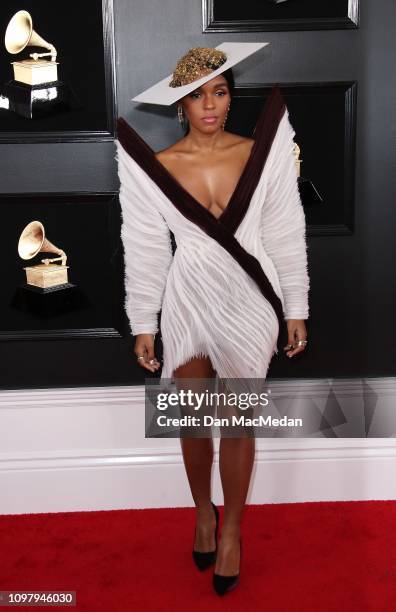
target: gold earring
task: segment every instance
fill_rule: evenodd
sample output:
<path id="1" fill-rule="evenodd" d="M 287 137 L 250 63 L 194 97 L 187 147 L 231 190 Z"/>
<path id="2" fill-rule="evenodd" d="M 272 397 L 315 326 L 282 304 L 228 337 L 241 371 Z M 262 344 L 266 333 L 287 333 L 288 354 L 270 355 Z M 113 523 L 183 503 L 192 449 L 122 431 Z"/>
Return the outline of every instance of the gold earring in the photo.
<path id="1" fill-rule="evenodd" d="M 227 109 L 224 121 L 222 125 L 222 128 L 224 131 L 225 127 L 225 126 L 227 119 L 230 107 L 230 104 L 229 104 Z"/>
<path id="2" fill-rule="evenodd" d="M 185 127 L 186 119 L 184 114 L 182 105 L 179 105 L 178 108 L 178 116 L 179 122 L 182 128 L 184 128 Z"/>

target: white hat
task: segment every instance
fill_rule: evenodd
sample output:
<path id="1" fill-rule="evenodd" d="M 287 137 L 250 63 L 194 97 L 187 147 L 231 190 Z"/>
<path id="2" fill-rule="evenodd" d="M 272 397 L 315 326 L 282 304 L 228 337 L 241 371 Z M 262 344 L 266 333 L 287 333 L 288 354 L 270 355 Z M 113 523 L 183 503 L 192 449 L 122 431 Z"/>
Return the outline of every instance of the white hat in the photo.
<path id="1" fill-rule="evenodd" d="M 172 74 L 147 89 L 143 92 L 133 98 L 132 101 L 163 105 L 170 105 L 196 89 L 208 81 L 237 64 L 263 47 L 271 43 L 268 42 L 260 43 L 254 42 L 225 42 L 215 48 L 224 52 L 227 57 L 226 61 L 218 68 L 206 75 L 187 84 L 176 87 L 170 87 L 169 83 L 174 75 Z"/>

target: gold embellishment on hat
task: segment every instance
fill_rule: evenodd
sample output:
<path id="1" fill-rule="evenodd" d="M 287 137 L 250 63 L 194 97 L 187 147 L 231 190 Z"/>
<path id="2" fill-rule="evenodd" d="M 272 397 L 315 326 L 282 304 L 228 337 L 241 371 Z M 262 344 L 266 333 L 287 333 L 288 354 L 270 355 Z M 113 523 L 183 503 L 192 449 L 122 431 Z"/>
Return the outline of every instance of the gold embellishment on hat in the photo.
<path id="1" fill-rule="evenodd" d="M 201 47 L 197 47 L 189 50 L 177 63 L 176 67 L 169 85 L 171 87 L 177 87 L 188 84 L 198 79 L 211 71 L 215 70 L 223 65 L 227 59 L 227 54 L 215 48 Z"/>

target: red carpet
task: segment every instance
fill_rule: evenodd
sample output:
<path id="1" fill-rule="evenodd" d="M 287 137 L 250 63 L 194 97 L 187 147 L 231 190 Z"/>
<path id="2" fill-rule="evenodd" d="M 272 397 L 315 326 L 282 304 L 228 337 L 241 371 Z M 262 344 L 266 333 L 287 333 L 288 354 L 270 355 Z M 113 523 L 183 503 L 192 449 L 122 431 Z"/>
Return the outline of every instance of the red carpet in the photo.
<path id="1" fill-rule="evenodd" d="M 240 583 L 236 590 L 221 598 L 212 590 L 211 579 L 212 569 L 201 574 L 194 566 L 191 555 L 195 512 L 194 508 L 107 511 L 0 516 L 1 558 L 0 590 L 73 590 L 77 592 L 77 610 L 117 612 L 139 611 L 191 612 L 207 610 L 287 612 L 389 612 L 395 608 L 396 592 L 396 501 L 371 501 L 367 502 L 331 502 L 246 506 L 242 528 L 243 545 Z"/>

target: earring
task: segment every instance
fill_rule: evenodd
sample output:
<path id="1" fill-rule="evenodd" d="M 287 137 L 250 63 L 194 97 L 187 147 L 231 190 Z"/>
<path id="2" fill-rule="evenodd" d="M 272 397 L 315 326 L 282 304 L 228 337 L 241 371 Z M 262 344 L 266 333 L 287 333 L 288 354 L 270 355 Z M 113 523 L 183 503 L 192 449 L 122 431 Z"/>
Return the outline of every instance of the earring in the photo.
<path id="1" fill-rule="evenodd" d="M 178 116 L 179 122 L 182 128 L 186 127 L 185 126 L 185 118 L 182 105 L 179 105 L 178 108 Z"/>
<path id="2" fill-rule="evenodd" d="M 224 131 L 225 127 L 225 126 L 227 119 L 230 107 L 230 104 L 229 104 L 227 109 L 224 121 L 222 125 L 222 128 Z"/>

